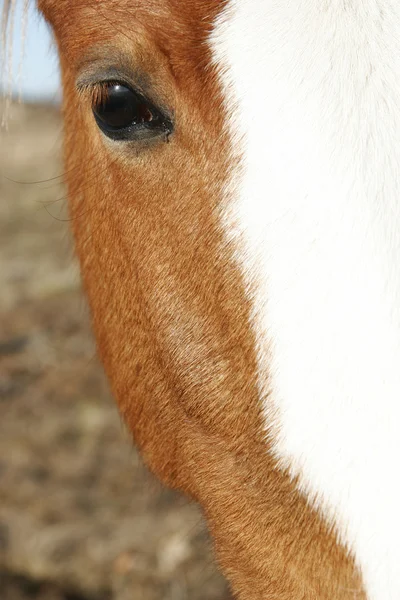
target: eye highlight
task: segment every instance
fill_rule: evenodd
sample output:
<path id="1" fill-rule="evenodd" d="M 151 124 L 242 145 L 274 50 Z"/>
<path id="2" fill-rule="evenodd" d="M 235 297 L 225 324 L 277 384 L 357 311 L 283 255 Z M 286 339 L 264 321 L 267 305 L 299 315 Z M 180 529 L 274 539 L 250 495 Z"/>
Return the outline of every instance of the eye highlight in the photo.
<path id="1" fill-rule="evenodd" d="M 166 116 L 141 94 L 124 83 L 116 81 L 106 81 L 92 86 L 91 97 L 93 114 L 97 124 L 103 133 L 108 137 L 114 140 L 142 140 L 164 135 L 167 140 L 172 131 L 172 122 Z"/>

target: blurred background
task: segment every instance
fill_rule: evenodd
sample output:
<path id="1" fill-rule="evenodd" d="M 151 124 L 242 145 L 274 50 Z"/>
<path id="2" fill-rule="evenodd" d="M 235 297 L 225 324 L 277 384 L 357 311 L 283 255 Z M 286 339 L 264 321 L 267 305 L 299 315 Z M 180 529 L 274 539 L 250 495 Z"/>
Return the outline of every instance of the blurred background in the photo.
<path id="1" fill-rule="evenodd" d="M 208 537 L 198 509 L 184 498 L 162 488 L 143 466 L 120 420 L 97 359 L 70 238 L 61 160 L 62 126 L 59 110 L 60 88 L 56 54 L 47 27 L 31 7 L 26 18 L 22 7 L 26 0 L 17 0 L 13 24 L 13 50 L 3 51 L 0 114 L 6 114 L 6 96 L 12 96 L 5 125 L 0 132 L 0 600 L 223 600 L 227 597 L 226 584 L 216 570 Z"/>

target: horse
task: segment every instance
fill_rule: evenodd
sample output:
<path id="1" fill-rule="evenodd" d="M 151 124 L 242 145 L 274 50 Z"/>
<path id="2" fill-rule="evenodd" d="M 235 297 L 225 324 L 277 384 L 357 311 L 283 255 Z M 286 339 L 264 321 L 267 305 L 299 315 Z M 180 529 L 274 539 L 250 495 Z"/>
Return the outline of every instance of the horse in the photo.
<path id="1" fill-rule="evenodd" d="M 37 6 L 54 32 L 62 74 L 66 180 L 73 233 L 99 353 L 119 409 L 149 467 L 164 483 L 185 493 L 200 504 L 211 532 L 219 564 L 238 600 L 400 600 L 400 438 L 398 434 L 400 391 L 400 4 L 393 0 L 40 0 Z"/>

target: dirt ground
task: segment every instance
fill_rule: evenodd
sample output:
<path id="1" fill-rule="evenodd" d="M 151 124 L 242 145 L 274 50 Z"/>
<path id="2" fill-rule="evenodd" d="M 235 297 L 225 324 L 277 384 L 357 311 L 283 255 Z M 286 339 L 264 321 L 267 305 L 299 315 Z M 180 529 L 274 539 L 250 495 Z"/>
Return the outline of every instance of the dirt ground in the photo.
<path id="1" fill-rule="evenodd" d="M 12 105 L 8 131 L 0 133 L 0 600 L 222 600 L 227 598 L 226 584 L 215 568 L 207 534 L 198 509 L 183 498 L 161 487 L 145 469 L 119 418 L 96 356 L 69 236 L 60 157 L 62 134 L 61 120 L 55 107 Z"/>

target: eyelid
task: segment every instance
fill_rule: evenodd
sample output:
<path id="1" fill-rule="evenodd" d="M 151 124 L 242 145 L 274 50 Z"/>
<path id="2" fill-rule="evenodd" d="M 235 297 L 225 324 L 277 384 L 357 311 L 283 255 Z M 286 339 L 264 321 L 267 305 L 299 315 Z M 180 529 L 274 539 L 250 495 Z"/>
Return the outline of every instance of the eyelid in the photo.
<path id="1" fill-rule="evenodd" d="M 168 120 L 173 121 L 173 111 L 169 108 L 159 99 L 157 94 L 152 89 L 146 76 L 137 74 L 136 78 L 128 76 L 126 72 L 115 66 L 100 69 L 98 65 L 94 65 L 83 73 L 76 79 L 76 87 L 78 94 L 92 99 L 96 89 L 98 90 L 99 86 L 113 82 L 118 83 L 127 87 L 144 98 L 151 105 L 166 117 Z"/>
<path id="2" fill-rule="evenodd" d="M 126 78 L 130 79 L 129 73 L 131 69 L 121 69 L 122 60 L 120 60 L 113 62 L 104 59 L 95 59 L 88 59 L 78 65 L 78 75 L 76 79 L 77 84 L 96 81 L 98 78 L 107 77 L 113 78 L 118 77 Z"/>
<path id="3" fill-rule="evenodd" d="M 140 93 L 145 94 L 138 82 L 134 81 L 118 68 L 113 67 L 108 69 L 94 70 L 91 72 L 87 72 L 79 76 L 76 81 L 76 87 L 78 90 L 99 84 L 112 81 L 117 81 L 133 89 L 137 89 Z"/>
<path id="4" fill-rule="evenodd" d="M 106 84 L 114 83 L 118 83 L 131 89 L 146 98 L 147 96 L 140 86 L 131 81 L 128 77 L 118 69 L 114 67 L 108 69 L 99 71 L 94 71 L 91 73 L 85 73 L 77 78 L 76 83 L 76 87 L 78 94 L 83 96 L 87 94 L 92 98 L 100 88 Z"/>

